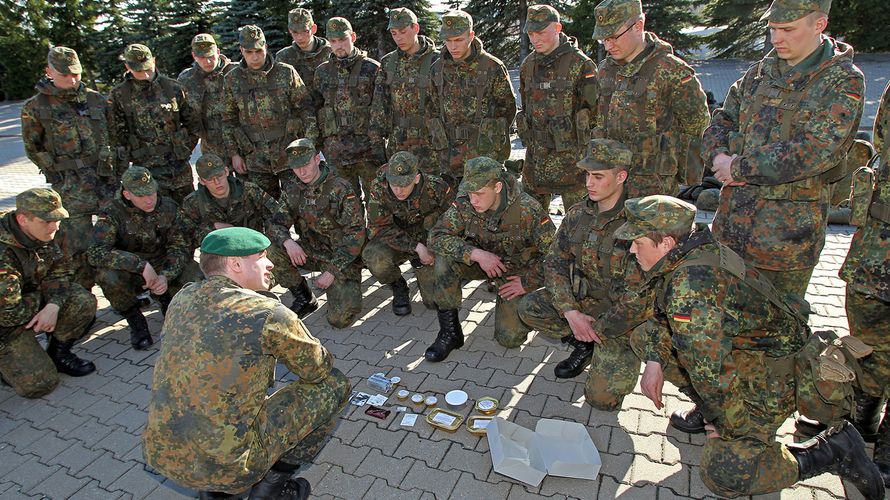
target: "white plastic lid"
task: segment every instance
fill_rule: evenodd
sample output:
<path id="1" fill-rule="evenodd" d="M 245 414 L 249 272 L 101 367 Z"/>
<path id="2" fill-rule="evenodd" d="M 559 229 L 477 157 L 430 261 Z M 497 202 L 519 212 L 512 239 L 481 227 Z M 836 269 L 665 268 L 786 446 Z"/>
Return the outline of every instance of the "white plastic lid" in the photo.
<path id="1" fill-rule="evenodd" d="M 453 390 L 448 392 L 445 396 L 445 400 L 447 404 L 454 406 L 459 406 L 465 404 L 468 400 L 468 396 L 466 392 L 461 390 Z"/>

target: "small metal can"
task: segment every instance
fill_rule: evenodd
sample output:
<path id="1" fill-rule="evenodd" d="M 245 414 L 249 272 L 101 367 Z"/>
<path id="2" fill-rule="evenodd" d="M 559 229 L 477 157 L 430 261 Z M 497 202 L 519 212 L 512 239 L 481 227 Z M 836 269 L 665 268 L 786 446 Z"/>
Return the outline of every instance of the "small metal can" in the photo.
<path id="1" fill-rule="evenodd" d="M 436 406 L 438 402 L 438 398 L 435 396 L 429 396 L 425 398 L 425 403 L 427 407 L 431 407 L 431 408 Z"/>
<path id="2" fill-rule="evenodd" d="M 411 396 L 411 401 L 416 405 L 418 405 L 423 404 L 424 400 L 424 396 L 421 394 L 415 394 Z"/>
<path id="3" fill-rule="evenodd" d="M 478 412 L 484 415 L 492 415 L 497 411 L 498 407 L 498 400 L 494 398 L 490 397 L 484 397 L 477 400 L 475 407 Z"/>
<path id="4" fill-rule="evenodd" d="M 402 401 L 407 400 L 410 394 L 409 390 L 401 389 L 403 390 L 399 390 L 396 394 L 397 399 Z"/>

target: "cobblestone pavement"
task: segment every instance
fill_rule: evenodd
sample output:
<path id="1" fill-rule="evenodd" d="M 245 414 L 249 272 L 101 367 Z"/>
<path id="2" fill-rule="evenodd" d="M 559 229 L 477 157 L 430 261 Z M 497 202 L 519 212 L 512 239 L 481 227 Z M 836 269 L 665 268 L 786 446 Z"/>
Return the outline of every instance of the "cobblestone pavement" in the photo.
<path id="1" fill-rule="evenodd" d="M 522 347 L 509 351 L 493 341 L 493 296 L 478 280 L 465 285 L 461 318 L 468 342 L 442 363 L 431 364 L 422 355 L 437 333 L 436 314 L 421 305 L 414 276 L 405 268 L 414 298 L 414 314 L 399 318 L 390 313 L 391 294 L 364 271 L 362 288 L 365 312 L 353 328 L 334 331 L 324 320 L 325 306 L 308 318 L 307 325 L 337 358 L 336 366 L 349 376 L 357 390 L 374 393 L 363 380 L 375 372 L 401 376 L 404 388 L 441 397 L 451 389 L 463 389 L 473 398 L 492 396 L 500 399 L 500 416 L 532 429 L 539 418 L 565 419 L 585 423 L 604 463 L 597 481 L 548 477 L 535 489 L 493 472 L 486 441 L 461 429 L 452 435 L 432 428 L 421 419 L 414 428 L 400 427 L 401 416 L 394 413 L 382 422 L 366 415 L 361 409 L 347 408 L 331 440 L 302 475 L 311 481 L 317 498 L 466 498 L 493 499 L 562 498 L 640 499 L 707 498 L 710 494 L 699 478 L 698 464 L 704 437 L 684 435 L 667 427 L 667 417 L 672 411 L 692 406 L 671 385 L 665 388 L 665 410 L 656 410 L 636 387 L 619 412 L 600 412 L 583 403 L 583 377 L 568 381 L 554 379 L 553 366 L 569 352 L 532 334 Z M 0 498 L 186 498 L 196 496 L 144 467 L 139 437 L 144 424 L 163 317 L 154 304 L 145 311 L 157 343 L 147 351 L 131 350 L 126 324 L 95 287 L 100 309 L 97 324 L 75 352 L 97 363 L 97 373 L 81 378 L 62 377 L 62 384 L 50 395 L 33 401 L 18 397 L 7 387 L 0 387 Z M 835 276 L 847 252 L 853 228 L 833 225 L 806 296 L 813 306 L 812 326 L 847 332 L 843 283 Z M 14 207 L 14 194 L 45 181 L 22 156 L 20 138 L 16 137 L 19 104 L 0 104 L 0 209 Z M 826 473 L 779 494 L 756 497 L 799 499 L 861 498 L 855 488 L 843 484 L 837 477 Z M 790 441 L 790 419 L 780 430 L 780 440 Z M 280 366 L 279 381 L 294 378 Z"/>

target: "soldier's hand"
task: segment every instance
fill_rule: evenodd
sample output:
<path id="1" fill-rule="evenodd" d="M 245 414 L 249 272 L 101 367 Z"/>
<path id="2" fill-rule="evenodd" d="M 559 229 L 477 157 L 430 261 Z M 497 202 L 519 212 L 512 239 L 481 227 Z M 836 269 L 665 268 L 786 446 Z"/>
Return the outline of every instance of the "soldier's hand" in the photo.
<path id="1" fill-rule="evenodd" d="M 435 255 L 422 243 L 417 243 L 415 250 L 420 260 L 423 265 L 428 266 L 434 264 L 435 260 Z"/>
<path id="2" fill-rule="evenodd" d="M 493 278 L 501 276 L 507 269 L 500 257 L 495 254 L 477 248 L 471 251 L 471 260 L 479 264 L 479 265 L 489 278 Z"/>
<path id="3" fill-rule="evenodd" d="M 233 225 L 228 223 L 220 222 L 215 222 L 214 224 L 214 228 L 217 229 L 221 229 L 226 228 L 233 227 Z"/>
<path id="4" fill-rule="evenodd" d="M 54 331 L 57 323 L 59 309 L 58 305 L 50 303 L 40 310 L 25 326 L 26 329 L 33 329 L 34 332 L 46 332 L 50 333 Z"/>
<path id="5" fill-rule="evenodd" d="M 246 174 L 246 166 L 243 158 L 239 155 L 233 155 L 232 158 L 232 167 L 234 168 L 235 172 L 242 175 Z"/>
<path id="6" fill-rule="evenodd" d="M 664 377 L 663 370 L 660 363 L 653 361 L 647 361 L 644 371 L 641 378 L 641 390 L 646 397 L 653 401 L 658 410 L 664 407 L 662 400 L 662 391 L 664 383 Z"/>
<path id="7" fill-rule="evenodd" d="M 334 277 L 332 273 L 326 271 L 320 275 L 315 281 L 315 285 L 318 289 L 322 290 L 326 290 L 334 281 Z"/>
<path id="8" fill-rule="evenodd" d="M 151 289 L 154 285 L 158 277 L 156 272 L 150 263 L 146 263 L 145 267 L 142 273 L 145 283 L 143 286 L 144 289 Z"/>
<path id="9" fill-rule="evenodd" d="M 710 439 L 716 439 L 721 438 L 721 434 L 717 431 L 715 426 L 711 423 L 706 423 L 704 427 L 707 433 L 706 436 Z"/>
<path id="10" fill-rule="evenodd" d="M 165 294 L 168 288 L 168 282 L 166 276 L 160 274 L 150 289 L 151 293 L 157 295 L 161 295 Z"/>
<path id="11" fill-rule="evenodd" d="M 284 242 L 284 247 L 288 254 L 291 263 L 296 267 L 302 266 L 306 263 L 307 257 L 306 253 L 298 243 L 292 240 L 288 240 Z"/>
<path id="12" fill-rule="evenodd" d="M 578 340 L 584 342 L 595 342 L 601 345 L 602 341 L 592 326 L 596 319 L 591 316 L 583 313 L 577 310 L 571 310 L 564 313 L 564 316 L 568 322 L 574 337 Z"/>
<path id="13" fill-rule="evenodd" d="M 527 292 L 522 285 L 521 278 L 518 276 L 508 276 L 506 278 L 507 282 L 499 287 L 498 294 L 503 300 L 511 300 L 523 295 Z"/>
<path id="14" fill-rule="evenodd" d="M 731 170 L 732 161 L 738 156 L 736 155 L 730 156 L 724 153 L 720 153 L 714 157 L 713 164 L 710 170 L 714 173 L 714 177 L 725 185 L 732 185 L 733 181 Z"/>

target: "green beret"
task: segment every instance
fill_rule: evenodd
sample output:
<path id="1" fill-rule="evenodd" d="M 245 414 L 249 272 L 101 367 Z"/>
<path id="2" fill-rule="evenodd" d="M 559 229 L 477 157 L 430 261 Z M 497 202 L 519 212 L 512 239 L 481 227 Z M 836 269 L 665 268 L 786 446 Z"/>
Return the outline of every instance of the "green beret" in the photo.
<path id="1" fill-rule="evenodd" d="M 306 138 L 302 138 L 293 141 L 286 147 L 287 159 L 287 164 L 288 168 L 301 168 L 308 164 L 317 153 L 314 142 L 310 139 Z"/>
<path id="2" fill-rule="evenodd" d="M 48 55 L 48 65 L 57 71 L 64 74 L 82 74 L 82 67 L 77 54 L 75 50 L 65 47 L 57 46 L 50 49 Z"/>
<path id="3" fill-rule="evenodd" d="M 525 32 L 537 32 L 546 29 L 551 23 L 560 22 L 560 16 L 556 9 L 549 5 L 538 4 L 529 6 L 527 11 L 527 15 L 525 28 Z"/>
<path id="4" fill-rule="evenodd" d="M 595 29 L 593 33 L 593 39 L 600 40 L 611 37 L 617 34 L 624 24 L 632 19 L 639 19 L 642 14 L 642 5 L 640 0 L 605 0 L 594 8 L 594 15 L 596 23 Z"/>
<path id="5" fill-rule="evenodd" d="M 144 167 L 133 165 L 128 168 L 124 173 L 121 181 L 124 189 L 133 195 L 141 197 L 151 195 L 156 193 L 158 189 L 158 183 L 154 180 L 150 171 Z"/>
<path id="6" fill-rule="evenodd" d="M 402 29 L 417 23 L 418 21 L 417 16 L 410 10 L 406 8 L 396 8 L 388 11 L 388 15 L 389 21 L 387 29 Z"/>
<path id="7" fill-rule="evenodd" d="M 767 11 L 763 15 L 760 20 L 767 20 L 771 22 L 783 24 L 793 22 L 813 12 L 822 12 L 828 14 L 831 7 L 831 0 L 774 0 Z"/>
<path id="8" fill-rule="evenodd" d="M 213 153 L 207 153 L 199 157 L 195 166 L 198 176 L 202 179 L 206 180 L 224 174 L 226 166 L 223 160 L 217 155 Z"/>
<path id="9" fill-rule="evenodd" d="M 633 157 L 632 151 L 618 141 L 610 139 L 593 139 L 588 144 L 587 150 L 584 158 L 577 162 L 576 167 L 589 171 L 609 170 L 615 168 L 621 168 L 628 169 L 631 165 Z"/>
<path id="10" fill-rule="evenodd" d="M 385 173 L 386 178 L 388 183 L 400 187 L 405 187 L 412 183 L 419 171 L 419 163 L 417 157 L 413 154 L 407 151 L 397 151 L 389 160 Z"/>
<path id="11" fill-rule="evenodd" d="M 480 190 L 493 180 L 503 180 L 503 175 L 506 171 L 504 165 L 497 161 L 488 157 L 480 156 L 466 161 L 464 168 L 464 173 L 463 178 L 459 187 L 459 191 L 466 193 L 474 192 Z"/>
<path id="12" fill-rule="evenodd" d="M 131 44 L 126 47 L 124 53 L 121 57 L 130 69 L 134 71 L 147 71 L 153 69 L 155 63 L 154 58 L 150 50 L 146 45 L 140 44 Z"/>
<path id="13" fill-rule="evenodd" d="M 459 36 L 473 30 L 473 21 L 471 16 L 466 12 L 458 10 L 456 11 L 450 11 L 444 14 L 442 18 L 442 23 L 440 29 L 440 38 L 444 40 L 446 38 Z"/>
<path id="14" fill-rule="evenodd" d="M 271 244 L 270 240 L 260 232 L 244 227 L 230 227 L 212 231 L 203 238 L 200 248 L 201 252 L 211 254 L 226 256 L 246 256 L 259 253 L 267 249 Z"/>
<path id="15" fill-rule="evenodd" d="M 21 192 L 16 197 L 16 210 L 29 213 L 45 221 L 50 222 L 58 221 L 69 217 L 69 213 L 62 205 L 62 201 L 60 195 L 52 189 L 46 188 L 34 188 Z"/>
<path id="16" fill-rule="evenodd" d="M 622 240 L 635 240 L 656 233 L 660 234 L 691 231 L 695 219 L 696 211 L 695 206 L 676 198 L 663 195 L 653 195 L 648 197 L 628 199 L 625 203 L 625 210 L 626 222 L 615 231 L 614 238 Z"/>

